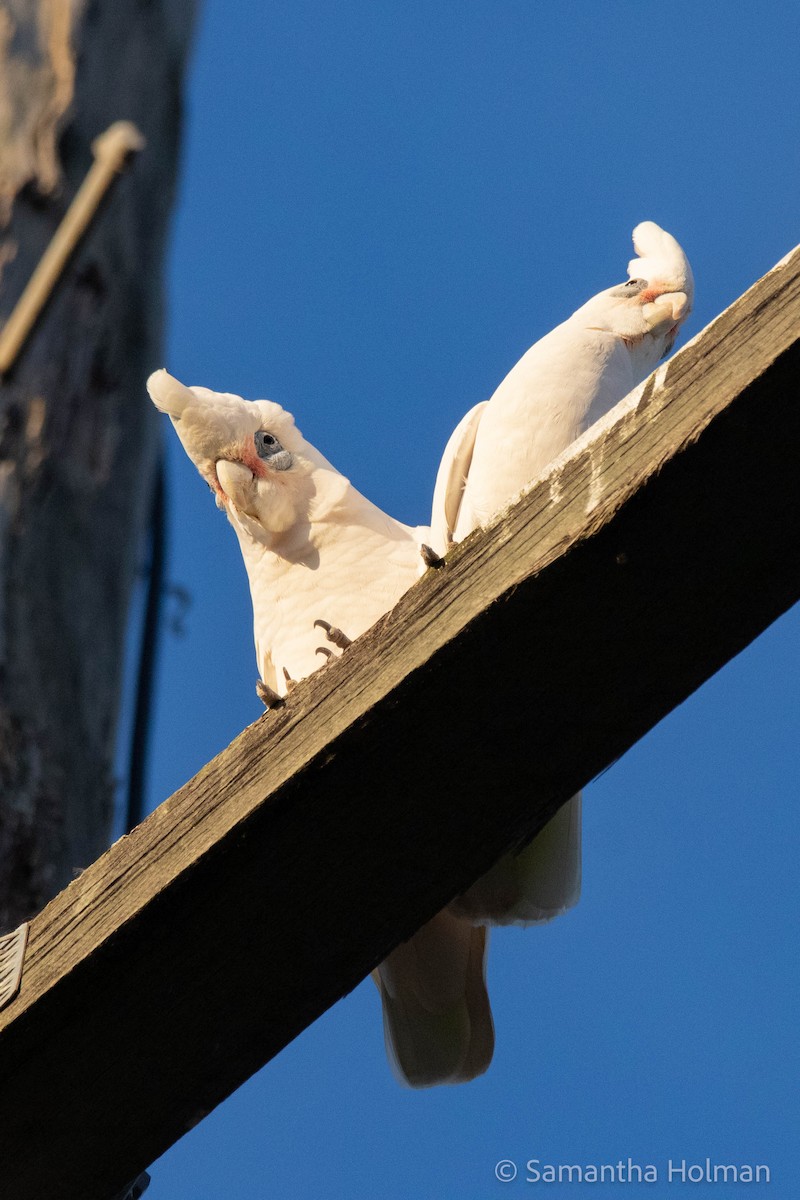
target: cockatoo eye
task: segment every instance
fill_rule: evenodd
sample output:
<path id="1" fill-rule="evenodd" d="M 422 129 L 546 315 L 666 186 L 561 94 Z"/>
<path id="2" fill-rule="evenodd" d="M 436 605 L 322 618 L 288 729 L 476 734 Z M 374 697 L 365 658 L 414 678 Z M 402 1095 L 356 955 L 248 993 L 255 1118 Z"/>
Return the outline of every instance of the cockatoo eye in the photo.
<path id="1" fill-rule="evenodd" d="M 284 449 L 279 440 L 273 435 L 266 431 L 257 431 L 254 435 L 254 443 L 257 454 L 263 460 L 274 470 L 287 470 L 292 466 L 293 458 L 290 452 Z"/>
<path id="2" fill-rule="evenodd" d="M 638 296 L 642 292 L 648 287 L 647 281 L 640 279 L 631 279 L 624 284 L 616 287 L 607 293 L 613 298 L 621 298 L 628 299 L 634 296 Z"/>

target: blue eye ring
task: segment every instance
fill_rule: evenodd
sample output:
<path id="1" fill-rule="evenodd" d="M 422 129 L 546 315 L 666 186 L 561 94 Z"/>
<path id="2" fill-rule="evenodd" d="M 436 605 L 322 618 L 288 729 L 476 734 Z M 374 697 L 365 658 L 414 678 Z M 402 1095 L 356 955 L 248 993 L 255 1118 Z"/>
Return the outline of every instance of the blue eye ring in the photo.
<path id="1" fill-rule="evenodd" d="M 254 434 L 254 444 L 257 455 L 274 471 L 282 471 L 290 469 L 293 464 L 293 455 L 284 448 L 278 438 L 268 431 L 260 430 Z"/>

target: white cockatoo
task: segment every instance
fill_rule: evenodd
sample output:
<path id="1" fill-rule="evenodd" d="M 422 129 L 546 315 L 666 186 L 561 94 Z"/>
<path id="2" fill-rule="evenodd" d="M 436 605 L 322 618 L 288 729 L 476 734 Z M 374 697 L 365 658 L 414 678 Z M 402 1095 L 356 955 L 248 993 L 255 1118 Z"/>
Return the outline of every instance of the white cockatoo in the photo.
<path id="1" fill-rule="evenodd" d="M 479 404 L 464 417 L 449 440 L 438 472 L 433 501 L 431 545 L 439 555 L 503 509 L 582 433 L 643 380 L 672 348 L 679 328 L 691 310 L 694 287 L 690 265 L 677 240 L 650 220 L 633 229 L 633 243 L 638 256 L 628 264 L 629 281 L 600 292 L 534 345 L 518 361 L 488 401 Z M 508 855 L 450 907 L 454 913 L 492 924 L 526 924 L 549 919 L 575 904 L 580 894 L 581 794 L 570 799 L 521 853 Z"/>
<path id="2" fill-rule="evenodd" d="M 261 697 L 268 706 L 281 702 L 292 684 L 324 665 L 331 650 L 320 646 L 321 630 L 342 649 L 388 611 L 421 574 L 420 548 L 431 532 L 426 528 L 411 528 L 389 517 L 357 491 L 299 432 L 290 413 L 268 400 L 246 401 L 238 396 L 185 385 L 159 369 L 146 382 L 155 407 L 168 415 L 186 452 L 215 495 L 237 535 L 250 583 Z M 387 1051 L 401 1081 L 417 1087 L 465 1081 L 486 1070 L 493 1053 L 493 1026 L 485 980 L 487 931 L 445 909 L 396 950 L 373 973 L 381 994 Z"/>
<path id="3" fill-rule="evenodd" d="M 416 530 L 389 517 L 357 491 L 299 432 L 290 413 L 268 400 L 246 401 L 238 396 L 184 385 L 161 369 L 149 377 L 147 387 L 156 407 L 169 415 L 182 445 L 227 515 L 237 535 L 248 576 L 253 607 L 257 666 L 267 694 L 286 695 L 291 683 L 309 675 L 327 660 L 318 650 L 328 624 L 334 629 L 333 643 L 346 645 L 387 612 L 421 573 L 420 543 L 429 530 Z"/>

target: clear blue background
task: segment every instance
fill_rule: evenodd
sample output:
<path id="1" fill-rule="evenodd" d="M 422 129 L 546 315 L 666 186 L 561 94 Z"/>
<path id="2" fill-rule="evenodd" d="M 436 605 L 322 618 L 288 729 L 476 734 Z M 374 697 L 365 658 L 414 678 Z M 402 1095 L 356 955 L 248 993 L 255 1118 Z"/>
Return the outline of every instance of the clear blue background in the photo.
<path id="1" fill-rule="evenodd" d="M 466 408 L 489 395 L 525 348 L 596 291 L 624 279 L 633 225 L 652 218 L 678 236 L 694 264 L 698 300 L 684 342 L 800 241 L 797 90 L 800 10 L 795 3 L 545 3 L 534 0 L 292 0 L 291 4 L 205 0 L 189 82 L 183 170 L 169 264 L 168 368 L 185 381 L 279 401 L 294 412 L 301 430 L 368 496 L 408 523 L 426 521 L 434 474 L 446 437 Z M 337 1006 L 153 1166 L 152 1200 L 379 1197 L 471 1200 L 529 1194 L 524 1161 L 655 1163 L 661 1181 L 630 1188 L 656 1197 L 682 1194 L 665 1180 L 667 1160 L 768 1163 L 771 1198 L 797 1196 L 798 1061 L 795 969 L 800 615 L 794 610 L 588 788 L 585 810 L 585 884 L 578 909 L 544 929 L 497 933 L 488 966 L 498 1045 L 490 1073 L 470 1085 L 415 1093 L 398 1088 L 385 1062 L 377 996 L 368 982 Z M 173 544 L 169 578 L 193 593 L 185 637 L 166 639 L 160 663 L 149 801 L 154 807 L 259 715 L 247 585 L 235 537 L 167 428 Z M 513 1184 L 496 1181 L 493 1166 L 501 1157 L 516 1160 L 521 1174 Z M 690 1195 L 734 1195 L 739 1190 L 695 1184 Z M 584 1196 L 593 1186 L 572 1184 L 547 1191 Z"/>

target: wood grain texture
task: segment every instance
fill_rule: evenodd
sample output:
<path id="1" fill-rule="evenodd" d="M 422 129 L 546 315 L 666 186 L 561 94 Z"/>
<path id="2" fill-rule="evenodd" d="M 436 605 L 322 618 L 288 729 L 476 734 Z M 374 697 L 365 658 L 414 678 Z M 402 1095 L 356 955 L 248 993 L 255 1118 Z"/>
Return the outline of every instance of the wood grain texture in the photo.
<path id="1" fill-rule="evenodd" d="M 0 381 L 0 933 L 34 913 L 109 844 L 115 787 L 114 754 L 129 602 L 141 561 L 159 450 L 159 424 L 142 382 L 161 359 L 161 262 L 177 162 L 182 68 L 192 20 L 192 0 L 117 0 L 113 3 L 58 0 L 13 0 L 0 6 L 0 326 L 8 319 L 93 160 L 92 141 L 118 117 L 136 121 L 148 146 L 104 201 L 10 371 Z"/>
<path id="2" fill-rule="evenodd" d="M 533 834 L 567 797 L 615 759 L 800 597 L 800 504 L 794 465 L 800 438 L 800 249 L 787 258 L 587 435 L 489 529 L 470 536 L 340 659 L 296 687 L 283 709 L 267 714 L 53 900 L 32 924 L 21 993 L 0 1016 L 0 1127 L 3 1131 L 0 1192 L 21 1200 L 101 1200 L 131 1178 L 356 983 L 397 944 L 483 873 L 504 850 Z"/>

